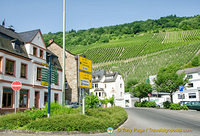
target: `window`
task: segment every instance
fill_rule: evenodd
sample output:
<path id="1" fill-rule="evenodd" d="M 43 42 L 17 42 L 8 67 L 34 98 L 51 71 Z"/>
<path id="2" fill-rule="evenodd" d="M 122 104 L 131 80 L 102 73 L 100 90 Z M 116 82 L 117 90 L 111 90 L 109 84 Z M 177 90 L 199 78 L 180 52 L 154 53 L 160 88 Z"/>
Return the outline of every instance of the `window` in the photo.
<path id="1" fill-rule="evenodd" d="M 57 103 L 58 101 L 58 94 L 55 93 L 54 96 L 54 102 Z"/>
<path id="2" fill-rule="evenodd" d="M 9 75 L 14 75 L 14 72 L 15 62 L 10 60 L 6 59 L 6 64 L 5 73 Z"/>
<path id="3" fill-rule="evenodd" d="M 37 48 L 35 47 L 33 47 L 33 55 L 36 56 L 37 56 Z"/>
<path id="4" fill-rule="evenodd" d="M 3 91 L 3 101 L 2 105 L 3 109 L 5 107 L 12 107 L 13 103 L 13 90 L 10 88 L 4 88 Z"/>
<path id="5" fill-rule="evenodd" d="M 181 95 L 183 94 L 178 94 L 178 99 L 185 99 L 185 94 Z"/>
<path id="6" fill-rule="evenodd" d="M 193 87 L 193 83 L 188 83 L 188 88 Z"/>
<path id="7" fill-rule="evenodd" d="M 48 93 L 45 92 L 44 97 L 44 104 L 45 106 L 48 101 Z"/>
<path id="8" fill-rule="evenodd" d="M 105 87 L 106 89 L 106 85 L 105 83 Z"/>
<path id="9" fill-rule="evenodd" d="M 27 65 L 25 64 L 21 64 L 21 74 L 20 74 L 22 78 L 26 78 L 27 77 L 26 72 L 27 74 Z"/>
<path id="10" fill-rule="evenodd" d="M 98 88 L 98 84 L 95 84 L 95 88 Z"/>
<path id="11" fill-rule="evenodd" d="M 2 71 L 2 60 L 3 60 L 1 56 L 0 58 L 0 74 Z"/>
<path id="12" fill-rule="evenodd" d="M 122 97 L 122 92 L 120 92 L 120 96 Z"/>
<path id="13" fill-rule="evenodd" d="M 196 93 L 189 93 L 189 98 L 196 98 Z"/>
<path id="14" fill-rule="evenodd" d="M 20 90 L 20 96 L 19 107 L 23 108 L 27 108 L 28 106 L 28 90 Z"/>
<path id="15" fill-rule="evenodd" d="M 41 68 L 37 68 L 37 80 L 40 81 L 41 81 Z"/>
<path id="16" fill-rule="evenodd" d="M 40 50 L 40 58 L 43 58 L 43 50 Z"/>
<path id="17" fill-rule="evenodd" d="M 98 95 L 96 91 L 96 97 Z"/>
<path id="18" fill-rule="evenodd" d="M 99 92 L 99 97 L 101 97 L 101 92 Z"/>
<path id="19" fill-rule="evenodd" d="M 94 84 L 92 84 L 92 88 L 94 88 Z"/>
<path id="20" fill-rule="evenodd" d="M 122 88 L 122 84 L 120 84 L 120 88 Z"/>
<path id="21" fill-rule="evenodd" d="M 193 75 L 187 75 L 188 79 L 192 79 L 193 77 Z"/>

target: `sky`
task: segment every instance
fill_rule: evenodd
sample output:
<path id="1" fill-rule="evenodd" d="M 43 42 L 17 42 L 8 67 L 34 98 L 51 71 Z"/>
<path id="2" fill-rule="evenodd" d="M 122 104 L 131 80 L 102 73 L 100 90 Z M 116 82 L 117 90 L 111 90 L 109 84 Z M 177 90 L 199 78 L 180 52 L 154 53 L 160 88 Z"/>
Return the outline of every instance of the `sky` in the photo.
<path id="1" fill-rule="evenodd" d="M 68 31 L 72 29 L 76 30 L 87 29 L 95 27 L 95 28 L 104 26 L 108 26 L 120 24 L 129 23 L 135 21 L 151 19 L 158 19 L 161 17 L 167 16 L 172 14 L 176 14 L 178 16 L 192 16 L 200 14 L 200 0 L 66 0 L 66 30 Z M 40 29 L 43 34 L 46 33 L 51 32 L 53 33 L 62 31 L 63 21 L 63 0 L 0 0 L 0 23 L 1 25 L 4 19 L 7 27 L 12 25 L 17 32 L 30 31 L 28 30 Z"/>

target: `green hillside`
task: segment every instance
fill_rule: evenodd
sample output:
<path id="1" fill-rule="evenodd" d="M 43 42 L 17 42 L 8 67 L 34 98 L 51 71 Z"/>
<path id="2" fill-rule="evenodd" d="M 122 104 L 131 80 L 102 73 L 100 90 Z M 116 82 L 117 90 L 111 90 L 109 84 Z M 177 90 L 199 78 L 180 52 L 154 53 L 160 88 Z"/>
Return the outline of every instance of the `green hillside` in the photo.
<path id="1" fill-rule="evenodd" d="M 123 76 L 126 82 L 130 79 L 136 79 L 139 81 L 145 81 L 148 76 L 153 75 L 157 73 L 160 67 L 166 66 L 170 64 L 179 64 L 183 66 L 189 62 L 198 52 L 200 48 L 200 30 L 189 30 L 185 31 L 164 32 L 152 34 L 145 33 L 131 38 L 123 39 L 115 41 L 108 43 L 96 45 L 89 48 L 81 47 L 76 51 L 82 51 L 78 53 L 86 55 L 86 57 L 93 60 L 93 70 L 102 69 L 111 70 L 115 71 L 119 71 Z"/>
<path id="2" fill-rule="evenodd" d="M 87 30 L 80 30 L 78 31 L 72 30 L 66 34 L 66 48 L 75 54 L 82 54 L 93 61 L 93 70 L 102 69 L 115 71 L 119 71 L 123 76 L 126 82 L 130 79 L 136 79 L 141 82 L 143 81 L 151 75 L 153 75 L 157 73 L 160 67 L 164 67 L 171 64 L 180 64 L 184 68 L 189 67 L 196 66 L 200 65 L 200 63 L 195 63 L 200 60 L 200 56 L 196 57 L 194 56 L 199 54 L 200 46 L 200 15 L 192 17 L 178 17 L 175 15 L 164 17 L 159 18 L 161 19 L 153 20 L 149 19 L 145 21 L 137 21 L 130 23 L 120 25 L 96 28 L 92 28 Z M 52 33 L 44 34 L 44 40 L 46 44 L 48 40 L 52 39 L 56 42 L 62 46 L 62 35 L 61 31 L 56 33 Z"/>

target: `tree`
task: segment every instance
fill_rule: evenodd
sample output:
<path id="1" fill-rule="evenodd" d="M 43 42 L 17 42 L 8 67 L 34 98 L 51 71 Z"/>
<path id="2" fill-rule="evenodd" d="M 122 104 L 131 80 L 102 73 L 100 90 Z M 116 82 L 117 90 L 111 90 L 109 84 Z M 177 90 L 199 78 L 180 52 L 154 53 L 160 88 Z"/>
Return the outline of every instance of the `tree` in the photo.
<path id="1" fill-rule="evenodd" d="M 129 80 L 126 85 L 125 90 L 125 92 L 131 92 L 134 88 L 137 83 L 138 85 L 138 81 L 134 79 L 130 80 Z"/>
<path id="2" fill-rule="evenodd" d="M 140 101 L 142 100 L 140 99 L 148 96 L 148 93 L 152 93 L 152 88 L 150 84 L 146 83 L 141 83 L 137 85 L 131 92 L 134 96 L 139 98 L 139 102 Z"/>
<path id="3" fill-rule="evenodd" d="M 187 82 L 188 84 L 188 79 L 183 77 L 185 77 L 185 74 L 184 73 L 178 74 L 177 73 L 178 68 L 179 70 L 179 66 L 175 65 L 171 65 L 169 66 L 164 68 L 160 68 L 160 69 L 157 75 L 157 79 L 155 81 L 155 89 L 159 92 L 166 92 L 170 93 L 171 102 L 173 103 L 173 99 L 172 95 L 174 91 L 175 93 L 181 85 L 184 86 Z"/>

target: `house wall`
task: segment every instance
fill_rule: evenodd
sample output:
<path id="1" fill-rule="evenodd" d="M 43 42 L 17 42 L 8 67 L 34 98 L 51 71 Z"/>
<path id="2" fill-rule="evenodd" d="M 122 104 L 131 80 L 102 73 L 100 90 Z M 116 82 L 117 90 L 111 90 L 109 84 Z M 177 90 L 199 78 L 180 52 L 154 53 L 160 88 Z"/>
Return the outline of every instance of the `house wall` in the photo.
<path id="1" fill-rule="evenodd" d="M 70 102 L 78 102 L 78 93 L 77 76 L 77 63 L 76 56 L 75 56 L 72 54 L 66 51 L 65 54 L 66 52 L 66 59 L 65 63 L 66 68 L 65 69 L 66 79 L 68 83 L 68 89 L 66 91 L 66 99 Z M 52 51 L 56 56 L 57 54 L 60 63 L 63 68 L 63 61 L 62 57 L 63 58 L 62 54 L 63 50 L 60 46 L 53 42 L 47 47 L 50 51 Z"/>
<path id="2" fill-rule="evenodd" d="M 96 83 L 93 83 L 93 87 L 95 88 L 90 89 L 90 93 L 94 93 L 95 96 L 97 92 L 97 95 L 100 99 L 111 98 L 113 95 L 115 99 L 114 102 L 115 100 L 115 105 L 118 106 L 125 107 L 124 94 L 124 83 L 123 79 L 121 75 L 118 75 L 116 80 L 114 81 L 116 82 L 104 82 L 106 78 L 105 77 L 104 75 L 100 82 Z M 98 88 L 101 89 L 102 89 L 105 91 L 95 91 L 95 89 L 96 89 L 94 84 L 98 84 Z M 106 97 L 105 95 L 101 95 L 104 93 L 106 93 Z M 100 95 L 102 96 L 99 96 L 99 92 L 102 94 Z M 120 84 L 122 84 L 121 88 L 120 85 Z M 105 86 L 106 84 L 106 88 Z"/>
<path id="3" fill-rule="evenodd" d="M 47 86 L 45 86 L 41 85 L 41 82 L 36 80 L 37 72 L 37 67 L 46 67 L 40 64 L 42 63 L 46 63 L 46 49 L 42 47 L 44 46 L 43 42 L 39 41 L 38 43 L 34 38 L 34 43 L 39 45 L 36 46 L 38 50 L 37 51 L 37 57 L 33 56 L 33 46 L 35 46 L 31 43 L 29 43 L 25 44 L 25 47 L 29 56 L 32 59 L 25 59 L 21 56 L 13 55 L 9 53 L 0 51 L 0 56 L 2 59 L 1 63 L 0 80 L 0 114 L 2 114 L 6 112 L 14 111 L 14 106 L 15 102 L 13 100 L 13 104 L 11 108 L 2 108 L 3 96 L 3 88 L 11 88 L 11 85 L 13 81 L 20 81 L 22 84 L 22 89 L 28 90 L 29 94 L 28 95 L 28 106 L 27 108 L 30 108 L 34 106 L 35 96 L 35 91 L 39 91 L 39 108 L 43 108 L 45 107 L 44 102 L 44 93 L 49 91 Z M 62 102 L 62 71 L 58 69 L 59 79 L 59 83 L 58 85 L 52 84 L 51 87 L 51 100 L 53 103 L 55 93 L 58 94 L 58 101 L 60 105 Z M 12 60 L 15 61 L 15 66 L 14 70 L 15 76 L 6 75 L 5 72 L 6 63 L 6 59 Z M 23 63 L 27 64 L 27 78 L 22 78 L 20 77 L 21 67 L 21 63 Z M 17 97 L 17 108 L 19 108 L 19 97 L 20 95 L 18 90 Z M 39 52 L 41 48 L 43 51 L 43 58 L 39 58 Z M 20 108 L 20 110 L 22 110 L 27 109 L 25 108 Z M 13 92 L 13 98 L 14 96 L 14 90 Z M 35 37 L 38 38 L 37 36 Z"/>
<path id="4" fill-rule="evenodd" d="M 184 87 L 183 92 L 177 91 L 173 94 L 173 100 L 175 103 L 179 103 L 181 101 L 200 101 L 200 76 L 199 72 L 197 72 L 195 73 L 188 74 L 185 76 L 191 75 L 192 77 L 193 78 L 189 79 L 189 83 L 193 83 L 193 87 L 189 87 L 187 83 L 185 87 L 185 89 Z M 189 98 L 189 94 L 191 93 L 195 93 L 196 94 L 196 98 Z M 185 98 L 184 99 L 180 99 L 178 98 L 178 94 L 181 94 L 179 95 L 184 94 L 185 96 Z"/>

